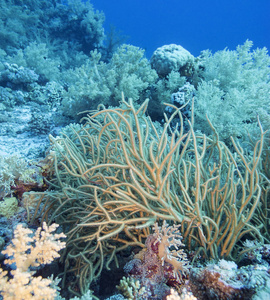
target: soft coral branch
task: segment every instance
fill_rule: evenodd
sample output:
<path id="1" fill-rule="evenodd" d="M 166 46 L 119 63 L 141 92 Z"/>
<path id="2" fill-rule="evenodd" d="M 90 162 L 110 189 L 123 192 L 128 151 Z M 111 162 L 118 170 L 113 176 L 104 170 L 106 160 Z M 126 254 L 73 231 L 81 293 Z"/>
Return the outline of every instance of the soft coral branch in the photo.
<path id="1" fill-rule="evenodd" d="M 3 271 L 0 267 L 0 291 L 4 300 L 14 299 L 18 300 L 23 299 L 54 299 L 56 295 L 56 290 L 51 287 L 52 281 L 51 279 L 45 279 L 40 276 L 36 277 L 33 277 L 35 271 L 31 271 L 30 267 L 36 267 L 42 264 L 49 264 L 56 258 L 60 256 L 58 252 L 65 247 L 65 242 L 61 242 L 60 239 L 66 236 L 62 233 L 59 234 L 53 233 L 59 225 L 53 224 L 49 227 L 44 221 L 42 229 L 40 226 L 36 231 L 34 236 L 30 236 L 34 233 L 29 229 L 24 227 L 20 223 L 14 231 L 14 238 L 9 246 L 1 253 L 9 256 L 10 257 L 3 262 L 10 265 L 15 263 L 16 269 L 11 271 L 12 278 L 10 280 L 7 275 L 8 271 Z"/>

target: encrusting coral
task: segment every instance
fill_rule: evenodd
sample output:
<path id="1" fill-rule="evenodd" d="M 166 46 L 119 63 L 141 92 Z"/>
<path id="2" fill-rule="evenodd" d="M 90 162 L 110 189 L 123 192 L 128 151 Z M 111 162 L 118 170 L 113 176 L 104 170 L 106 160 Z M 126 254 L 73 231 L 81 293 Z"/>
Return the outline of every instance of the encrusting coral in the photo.
<path id="1" fill-rule="evenodd" d="M 12 244 L 8 245 L 6 249 L 1 252 L 10 257 L 3 262 L 12 267 L 11 274 L 12 278 L 8 278 L 8 271 L 3 271 L 0 267 L 0 293 L 3 297 L 4 300 L 24 300 L 28 299 L 45 300 L 51 300 L 55 298 L 58 292 L 53 287 L 53 280 L 44 278 L 40 276 L 34 277 L 35 271 L 30 268 L 39 266 L 42 264 L 49 264 L 56 258 L 60 257 L 59 251 L 65 247 L 65 242 L 59 241 L 66 236 L 62 233 L 58 234 L 53 232 L 58 228 L 58 224 L 53 224 L 48 227 L 44 221 L 42 228 L 40 227 L 36 230 L 35 235 L 29 228 L 24 228 L 22 224 L 19 224 L 14 231 L 14 239 L 12 240 Z"/>
<path id="2" fill-rule="evenodd" d="M 253 265 L 243 266 L 239 268 L 233 261 L 227 261 L 222 259 L 215 263 L 209 263 L 205 268 L 199 268 L 193 267 L 191 270 L 189 280 L 189 285 L 193 293 L 199 300 L 210 299 L 230 300 L 237 299 L 269 299 L 269 290 L 270 276 L 268 272 L 269 265 L 265 264 L 259 265 Z M 260 297 L 263 293 L 268 296 Z"/>

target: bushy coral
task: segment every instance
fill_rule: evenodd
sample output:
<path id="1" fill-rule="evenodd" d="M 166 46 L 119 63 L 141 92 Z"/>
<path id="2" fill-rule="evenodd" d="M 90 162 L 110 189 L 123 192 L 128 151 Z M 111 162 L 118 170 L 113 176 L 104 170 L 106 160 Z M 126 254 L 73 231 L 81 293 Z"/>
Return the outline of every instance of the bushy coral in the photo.
<path id="1" fill-rule="evenodd" d="M 49 49 L 49 45 L 45 43 L 39 43 L 35 42 L 30 42 L 24 49 L 20 49 L 11 57 L 6 58 L 11 61 L 16 61 L 16 63 L 20 65 L 31 69 L 35 71 L 39 76 L 39 80 L 41 84 L 50 80 L 55 80 L 60 78 L 60 72 L 59 67 L 61 63 L 60 58 L 56 55 L 54 55 L 52 49 Z"/>
<path id="2" fill-rule="evenodd" d="M 151 104 L 149 108 L 149 112 L 153 118 L 153 119 L 160 120 L 164 117 L 165 108 L 164 103 L 168 103 L 173 102 L 173 95 L 178 92 L 179 88 L 184 88 L 187 83 L 186 77 L 180 75 L 180 73 L 176 71 L 171 71 L 168 75 L 163 78 L 159 78 L 159 80 L 154 84 L 154 88 L 151 91 Z M 179 103 L 177 103 L 177 107 L 179 107 L 182 105 Z"/>
<path id="3" fill-rule="evenodd" d="M 163 266 L 167 264 L 172 266 L 167 269 L 172 269 L 172 278 L 176 278 L 174 279 L 181 282 L 182 279 L 188 271 L 188 264 L 187 257 L 184 251 L 179 248 L 185 246 L 182 242 L 182 237 L 179 229 L 180 225 L 175 224 L 171 226 L 164 221 L 162 226 L 158 226 L 155 222 L 153 237 L 156 239 L 152 245 L 150 243 L 150 246 L 155 253 L 154 249 L 158 250 L 156 254 L 157 254 L 161 261 Z M 148 244 L 146 240 L 146 245 L 148 248 Z"/>
<path id="4" fill-rule="evenodd" d="M 94 11 L 92 4 L 88 1 L 71 0 L 65 1 L 58 0 L 56 1 L 51 0 L 45 2 L 40 0 L 30 1 L 13 1 L 1 0 L 0 23 L 0 28 L 1 48 L 0 55 L 1 61 L 11 64 L 17 64 L 19 68 L 25 68 L 30 69 L 39 76 L 39 82 L 43 84 L 50 80 L 55 80 L 60 79 L 61 70 L 82 64 L 82 60 L 85 60 L 90 51 L 94 49 L 101 49 L 105 36 L 103 27 L 104 15 L 102 12 Z M 4 67 L 0 65 L 0 70 Z"/>
<path id="5" fill-rule="evenodd" d="M 70 127 L 71 133 L 66 132 L 60 137 L 54 138 L 50 136 L 52 147 L 49 155 L 53 162 L 50 169 L 52 190 L 44 193 L 38 205 L 45 205 L 43 218 L 56 218 L 69 232 L 65 265 L 77 264 L 78 268 L 74 271 L 88 273 L 79 282 L 75 279 L 72 284 L 75 288 L 77 284 L 83 293 L 93 279 L 98 278 L 107 258 L 107 266 L 116 259 L 116 254 L 130 246 L 142 246 L 148 230 L 157 220 L 180 223 L 186 247 L 194 252 L 194 257 L 215 258 L 225 257 L 234 260 L 241 254 L 242 245 L 241 241 L 248 235 L 263 242 L 264 238 L 259 219 L 261 194 L 265 179 L 260 173 L 262 151 L 264 142 L 265 132 L 261 131 L 261 139 L 256 142 L 253 156 L 245 155 L 241 147 L 234 143 L 237 155 L 233 155 L 227 146 L 218 140 L 217 134 L 212 138 L 195 132 L 190 124 L 188 133 L 184 133 L 182 126 L 175 130 L 172 125 L 174 116 L 178 116 L 182 125 L 181 112 L 177 109 L 163 127 L 157 126 L 145 115 L 148 101 L 144 102 L 139 108 L 135 109 L 131 100 L 127 103 L 123 98 L 121 107 L 104 109 L 92 113 L 85 119 L 86 123 L 81 127 Z M 38 216 L 37 209 L 31 219 Z M 262 219 L 267 219 L 263 214 Z"/>
<path id="6" fill-rule="evenodd" d="M 6 86 L 12 88 L 12 89 L 21 88 L 28 88 L 34 83 L 38 81 L 39 76 L 32 70 L 28 68 L 25 68 L 22 66 L 19 67 L 17 64 L 10 64 L 6 62 L 2 64 L 5 66 L 5 70 L 1 71 L 0 74 L 0 83 L 2 86 Z"/>
<path id="7" fill-rule="evenodd" d="M 16 155 L 12 155 L 7 157 L 1 156 L 0 157 L 0 199 L 12 193 L 11 187 L 14 186 L 16 181 L 30 182 L 34 182 L 33 174 L 34 175 L 35 174 L 35 170 L 33 168 L 29 168 L 28 163 L 26 160 Z"/>
<path id="8" fill-rule="evenodd" d="M 237 138 L 248 139 L 248 133 L 257 137 L 259 134 L 259 129 L 257 125 L 257 114 L 266 128 L 270 126 L 269 107 L 270 81 L 270 59 L 266 48 L 250 51 L 253 43 L 248 40 L 243 45 L 238 46 L 236 50 L 232 51 L 227 50 L 219 51 L 212 55 L 209 51 L 203 51 L 200 58 L 201 62 L 204 66 L 204 70 L 201 73 L 202 80 L 197 89 L 195 99 L 195 111 L 196 117 L 195 128 L 210 134 L 211 129 L 207 123 L 204 115 L 207 115 L 215 127 L 221 139 L 230 144 L 230 136 Z"/>
<path id="9" fill-rule="evenodd" d="M 157 78 L 157 74 L 151 67 L 149 62 L 144 56 L 144 51 L 137 47 L 129 45 L 123 45 L 116 50 L 109 63 L 101 62 L 101 54 L 96 51 L 91 53 L 91 58 L 82 66 L 78 68 L 73 72 L 67 72 L 66 80 L 69 85 L 68 90 L 63 100 L 62 105 L 63 112 L 68 115 L 72 116 L 81 111 L 93 109 L 100 103 L 104 105 L 118 105 L 123 91 L 127 98 L 133 97 L 134 101 L 142 100 L 147 91 Z"/>
<path id="10" fill-rule="evenodd" d="M 105 36 L 103 27 L 104 17 L 103 13 L 94 10 L 93 7 L 89 1 L 70 0 L 64 1 L 59 0 L 39 1 L 41 0 L 29 1 L 1 0 L 0 25 L 0 35 L 2 43 L 2 49 L 10 53 L 14 52 L 14 48 L 25 48 L 29 42 L 33 42 L 38 39 L 38 41 L 47 43 L 53 40 L 54 46 L 58 45 L 58 47 L 62 44 L 66 42 L 70 45 L 70 50 L 73 48 L 72 44 L 76 45 L 77 49 L 89 53 L 89 51 L 101 45 Z"/>
<path id="11" fill-rule="evenodd" d="M 55 289 L 52 287 L 53 281 L 50 279 L 45 279 L 40 276 L 32 276 L 36 273 L 32 267 L 38 267 L 44 264 L 49 264 L 56 258 L 60 256 L 58 252 L 65 247 L 65 242 L 59 241 L 66 236 L 62 233 L 58 234 L 53 232 L 59 227 L 55 224 L 48 226 L 43 222 L 43 226 L 37 229 L 34 236 L 32 230 L 25 228 L 20 223 L 16 228 L 14 232 L 14 238 L 11 245 L 8 245 L 6 249 L 1 252 L 9 257 L 4 263 L 12 266 L 11 274 L 11 278 L 8 277 L 8 271 L 3 271 L 0 267 L 0 292 L 4 300 L 9 300 L 14 299 L 18 300 L 22 299 L 32 299 L 49 300 L 54 299 L 57 294 Z"/>

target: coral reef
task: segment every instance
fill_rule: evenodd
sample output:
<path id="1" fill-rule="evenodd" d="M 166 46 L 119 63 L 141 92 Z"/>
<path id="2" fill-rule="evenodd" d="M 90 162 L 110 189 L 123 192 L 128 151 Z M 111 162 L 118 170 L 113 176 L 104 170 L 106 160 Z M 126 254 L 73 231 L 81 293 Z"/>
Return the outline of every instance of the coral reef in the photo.
<path id="1" fill-rule="evenodd" d="M 11 195 L 16 187 L 19 183 L 32 183 L 40 181 L 38 169 L 34 166 L 30 167 L 29 162 L 25 159 L 16 155 L 4 156 L 0 155 L 0 200 L 6 196 Z"/>
<path id="2" fill-rule="evenodd" d="M 1 71 L 0 76 L 0 84 L 3 86 L 7 86 L 13 89 L 20 88 L 25 88 L 28 90 L 30 89 L 32 84 L 38 81 L 39 76 L 32 70 L 28 68 L 25 68 L 21 66 L 20 67 L 16 64 L 10 64 L 6 62 L 4 63 L 3 64 L 6 70 Z"/>
<path id="3" fill-rule="evenodd" d="M 27 220 L 35 227 L 45 220 L 51 224 L 58 221 L 67 236 L 67 246 L 59 261 L 63 264 L 63 296 L 88 299 L 94 298 L 89 288 L 106 268 L 117 267 L 124 264 L 135 247 L 142 248 L 125 267 L 126 276 L 118 285 L 128 299 L 145 298 L 192 299 L 190 288 L 199 299 L 269 298 L 270 231 L 269 226 L 270 157 L 269 138 L 270 117 L 269 104 L 270 82 L 270 58 L 265 48 L 252 50 L 252 41 L 247 41 L 232 51 L 227 49 L 213 53 L 205 50 L 196 58 L 183 47 L 173 44 L 157 48 L 149 62 L 141 48 L 126 44 L 115 47 L 122 40 L 112 34 L 105 44 L 104 13 L 95 10 L 89 1 L 71 0 L 0 0 L 0 145 L 0 248 L 8 247 L 4 252 L 10 254 L 8 273 L 1 271 L 0 284 L 4 298 L 8 299 L 11 285 L 25 282 L 21 290 L 32 297 L 62 299 L 52 279 L 42 279 L 34 274 L 40 266 L 29 266 L 37 250 L 44 256 L 49 242 L 58 244 L 50 226 L 38 230 L 35 235 L 20 225 L 15 232 L 16 238 L 10 246 L 14 225 Z M 179 249 L 184 243 L 193 266 L 191 274 L 187 279 L 184 253 Z M 49 145 L 49 132 L 51 145 L 44 161 L 30 163 L 29 159 L 43 158 Z M 84 117 L 82 123 L 63 126 Z M 14 249 L 23 245 L 25 250 L 15 254 Z M 202 267 L 210 259 L 218 262 Z M 42 297 L 40 291 L 31 287 L 44 287 Z M 40 256 L 32 265 L 43 263 Z M 22 270 L 21 263 L 26 263 L 28 267 Z M 49 238 L 42 244 L 41 237 Z M 123 299 L 119 294 L 113 297 Z"/>
<path id="4" fill-rule="evenodd" d="M 5 155 L 14 153 L 33 158 L 44 156 L 44 152 L 47 146 L 46 137 L 48 131 L 52 132 L 60 124 L 67 124 L 68 120 L 63 117 L 63 112 L 58 112 L 63 90 L 66 86 L 64 74 L 67 69 L 82 65 L 92 49 L 103 49 L 103 43 L 105 36 L 103 27 L 104 17 L 102 12 L 95 11 L 89 1 L 69 0 L 71 1 L 51 0 L 45 2 L 40 0 L 28 1 L 1 0 L 0 25 L 1 48 L 0 53 L 0 87 L 1 101 L 0 108 L 1 114 L 0 121 L 1 125 L 0 134 L 1 149 L 0 153 Z M 45 129 L 43 126 L 43 122 L 47 123 Z M 11 143 L 15 147 L 10 147 Z"/>
<path id="5" fill-rule="evenodd" d="M 65 265 L 75 265 L 74 272 L 79 275 L 82 271 L 86 274 L 80 281 L 71 281 L 74 286 L 78 285 L 83 294 L 94 279 L 99 277 L 104 265 L 109 266 L 114 260 L 117 264 L 116 254 L 131 246 L 143 247 L 143 241 L 149 234 L 149 228 L 158 220 L 180 223 L 184 243 L 189 250 L 194 252 L 194 260 L 199 257 L 208 258 L 225 258 L 235 260 L 241 256 L 242 245 L 241 241 L 248 235 L 263 242 L 264 238 L 259 229 L 258 219 L 260 214 L 259 206 L 261 191 L 265 184 L 265 178 L 261 173 L 261 155 L 263 148 L 265 132 L 261 131 L 261 139 L 256 143 L 253 156 L 246 155 L 238 144 L 234 143 L 237 154 L 233 155 L 226 145 L 218 140 L 217 135 L 212 138 L 194 132 L 191 123 L 188 133 L 183 133 L 183 125 L 179 129 L 171 127 L 174 116 L 182 119 L 181 111 L 176 109 L 162 129 L 145 116 L 148 100 L 136 110 L 131 101 L 127 103 L 123 98 L 121 108 L 102 109 L 93 113 L 86 118 L 83 127 L 70 127 L 73 132 L 70 136 L 51 137 L 52 147 L 49 156 L 53 161 L 50 172 L 53 176 L 49 182 L 53 189 L 42 194 L 38 206 L 43 205 L 44 214 L 40 216 L 37 208 L 34 214 L 30 216 L 30 221 L 39 217 L 60 223 L 68 237 L 65 260 Z M 69 272 L 68 267 L 65 271 L 65 277 Z"/>
<path id="6" fill-rule="evenodd" d="M 54 40 L 54 47 L 59 49 L 64 45 L 69 46 L 69 52 L 76 48 L 87 53 L 95 47 L 100 47 L 105 37 L 103 26 L 104 16 L 102 12 L 95 12 L 89 1 L 85 1 L 69 0 L 64 3 L 60 0 L 38 1 L 40 0 L 32 1 L 1 0 L 1 12 L 0 35 L 2 43 L 0 47 L 8 53 L 13 52 L 15 48 L 25 48 L 29 43 L 37 40 L 48 43 L 50 40 Z"/>

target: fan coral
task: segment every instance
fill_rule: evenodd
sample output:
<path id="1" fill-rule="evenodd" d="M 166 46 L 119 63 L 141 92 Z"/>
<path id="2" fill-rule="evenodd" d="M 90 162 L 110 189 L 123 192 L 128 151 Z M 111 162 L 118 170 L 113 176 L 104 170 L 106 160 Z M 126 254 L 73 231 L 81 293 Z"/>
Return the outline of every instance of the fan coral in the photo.
<path id="1" fill-rule="evenodd" d="M 140 108 L 135 109 L 132 101 L 126 102 L 123 97 L 121 108 L 104 108 L 89 115 L 80 130 L 74 129 L 71 135 L 54 138 L 50 136 L 52 147 L 49 154 L 54 164 L 48 172 L 54 174 L 50 180 L 51 189 L 41 194 L 36 210 L 29 220 L 33 222 L 37 217 L 59 222 L 62 226 L 68 237 L 65 257 L 61 258 L 65 264 L 64 281 L 69 273 L 74 273 L 74 280 L 69 280 L 70 289 L 80 289 L 82 294 L 88 290 L 91 282 L 99 277 L 104 265 L 107 267 L 113 262 L 117 263 L 116 255 L 129 247 L 144 247 L 144 240 L 149 234 L 149 229 L 155 222 L 166 220 L 169 224 L 176 223 L 181 224 L 181 232 L 187 249 L 194 251 L 194 260 L 200 256 L 207 258 L 225 258 L 234 260 L 241 256 L 241 239 L 248 235 L 263 242 L 259 221 L 263 223 L 264 216 L 259 217 L 259 205 L 265 178 L 260 173 L 261 156 L 263 149 L 265 131 L 261 130 L 261 139 L 255 144 L 252 156 L 245 155 L 240 145 L 233 141 L 236 154 L 232 153 L 225 144 L 219 141 L 217 133 L 213 138 L 195 132 L 190 124 L 189 132 L 184 133 L 183 126 L 175 130 L 172 125 L 174 117 L 178 116 L 182 125 L 183 121 L 180 110 L 176 110 L 161 128 L 145 115 L 147 108 L 148 100 L 143 103 Z M 44 213 L 40 215 L 40 206 Z M 71 264 L 77 267 L 70 268 Z M 158 242 L 156 246 L 158 252 Z"/>

